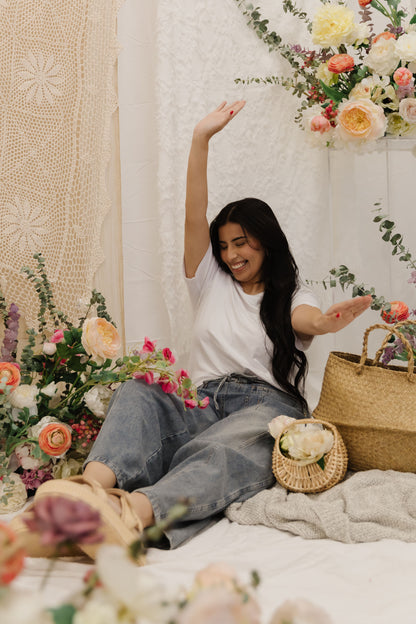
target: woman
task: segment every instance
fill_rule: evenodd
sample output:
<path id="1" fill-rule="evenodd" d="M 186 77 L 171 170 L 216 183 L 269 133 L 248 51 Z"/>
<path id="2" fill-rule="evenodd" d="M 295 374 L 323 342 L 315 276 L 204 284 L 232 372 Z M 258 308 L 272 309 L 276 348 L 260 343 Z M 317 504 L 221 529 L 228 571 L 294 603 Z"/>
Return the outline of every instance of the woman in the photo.
<path id="1" fill-rule="evenodd" d="M 307 362 L 303 350 L 315 335 L 339 331 L 370 306 L 371 297 L 360 297 L 334 305 L 325 313 L 321 312 L 311 292 L 299 284 L 298 271 L 285 237 L 271 209 L 262 201 L 248 198 L 231 203 L 222 210 L 210 226 L 207 220 L 207 164 L 209 140 L 239 113 L 246 102 L 238 101 L 228 106 L 224 102 L 195 126 L 189 158 L 187 179 L 184 264 L 186 277 L 195 312 L 191 373 L 202 397 L 209 397 L 210 403 L 206 409 L 184 410 L 180 398 L 163 392 L 158 385 L 148 386 L 140 381 L 129 381 L 122 385 L 113 398 L 106 420 L 86 462 L 83 478 L 47 482 L 38 489 L 35 500 L 50 495 L 61 495 L 83 500 L 100 511 L 107 541 L 129 544 L 143 528 L 167 517 L 170 508 L 184 496 L 190 501 L 186 515 L 165 534 L 167 546 L 176 547 L 205 527 L 233 501 L 242 501 L 273 484 L 271 456 L 274 441 L 268 432 L 268 422 L 281 413 L 301 419 L 307 415 L 307 404 L 302 392 Z M 80 545 L 93 558 L 96 546 Z"/>

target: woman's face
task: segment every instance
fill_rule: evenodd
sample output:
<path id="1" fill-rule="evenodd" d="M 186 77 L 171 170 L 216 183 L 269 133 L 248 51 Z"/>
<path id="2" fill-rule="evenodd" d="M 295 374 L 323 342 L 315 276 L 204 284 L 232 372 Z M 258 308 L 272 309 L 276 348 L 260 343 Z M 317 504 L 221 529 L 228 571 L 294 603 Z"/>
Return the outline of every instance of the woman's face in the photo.
<path id="1" fill-rule="evenodd" d="M 241 283 L 244 291 L 248 294 L 255 294 L 264 290 L 262 278 L 262 268 L 265 254 L 262 245 L 258 240 L 245 233 L 240 224 L 229 222 L 219 228 L 218 233 L 222 260 L 229 268 L 234 278 Z"/>

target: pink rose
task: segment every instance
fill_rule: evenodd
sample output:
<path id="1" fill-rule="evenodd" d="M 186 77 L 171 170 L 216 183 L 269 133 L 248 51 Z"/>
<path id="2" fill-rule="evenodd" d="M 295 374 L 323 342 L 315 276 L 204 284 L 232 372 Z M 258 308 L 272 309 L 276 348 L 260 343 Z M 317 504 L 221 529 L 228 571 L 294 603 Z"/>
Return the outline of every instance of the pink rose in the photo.
<path id="1" fill-rule="evenodd" d="M 327 64 L 328 70 L 333 73 L 338 74 L 351 71 L 353 70 L 355 65 L 353 57 L 347 54 L 337 54 L 332 56 L 329 60 Z"/>
<path id="2" fill-rule="evenodd" d="M 175 362 L 175 358 L 170 349 L 166 347 L 167 348 L 164 348 L 162 352 L 165 360 L 169 362 L 170 364 L 174 364 Z"/>
<path id="3" fill-rule="evenodd" d="M 158 382 L 158 383 L 164 392 L 169 394 L 172 393 L 176 392 L 177 388 L 179 387 L 177 383 L 171 380 L 163 378 L 159 378 L 161 379 Z"/>
<path id="4" fill-rule="evenodd" d="M 198 402 L 198 407 L 202 409 L 205 409 L 209 404 L 209 397 L 204 397 L 203 399 Z"/>
<path id="5" fill-rule="evenodd" d="M 143 346 L 141 351 L 145 353 L 152 353 L 155 351 L 156 347 L 156 342 L 152 342 L 148 337 L 145 337 Z"/>
<path id="6" fill-rule="evenodd" d="M 20 445 L 15 448 L 14 453 L 18 461 L 20 466 L 25 470 L 35 470 L 39 469 L 43 462 L 39 459 L 34 457 L 32 454 L 35 450 L 35 445 L 27 442 Z"/>
<path id="7" fill-rule="evenodd" d="M 54 333 L 50 340 L 51 343 L 61 343 L 64 339 L 64 331 L 61 329 L 57 329 Z"/>
<path id="8" fill-rule="evenodd" d="M 400 67 L 393 73 L 393 78 L 396 84 L 400 86 L 406 86 L 409 84 L 413 77 L 413 75 L 410 71 L 410 70 L 405 67 Z"/>
<path id="9" fill-rule="evenodd" d="M 311 119 L 310 123 L 310 127 L 311 131 L 315 132 L 319 132 L 322 134 L 326 132 L 331 129 L 331 125 L 328 119 L 322 115 L 316 115 Z"/>
<path id="10" fill-rule="evenodd" d="M 191 408 L 191 409 L 196 407 L 198 406 L 198 402 L 194 399 L 192 399 L 186 398 L 184 402 L 186 407 Z"/>

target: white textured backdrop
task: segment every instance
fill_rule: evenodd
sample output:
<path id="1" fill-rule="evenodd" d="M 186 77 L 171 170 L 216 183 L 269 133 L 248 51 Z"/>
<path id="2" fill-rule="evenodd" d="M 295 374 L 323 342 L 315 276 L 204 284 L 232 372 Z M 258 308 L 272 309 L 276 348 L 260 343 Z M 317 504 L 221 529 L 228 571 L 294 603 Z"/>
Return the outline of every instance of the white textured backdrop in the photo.
<path id="1" fill-rule="evenodd" d="M 248 104 L 236 120 L 212 140 L 209 164 L 209 217 L 213 217 L 229 200 L 246 196 L 258 196 L 272 206 L 288 237 L 304 277 L 318 280 L 326 276 L 330 266 L 344 262 L 360 278 L 388 298 L 401 298 L 414 305 L 416 289 L 405 284 L 409 273 L 392 258 L 387 244 L 380 241 L 376 225 L 371 222 L 374 201 L 382 200 L 384 212 L 390 211 L 411 247 L 416 224 L 411 199 L 411 180 L 416 162 L 408 144 L 405 150 L 390 149 L 359 157 L 347 152 L 329 154 L 311 147 L 293 120 L 299 101 L 279 86 L 235 85 L 235 77 L 291 75 L 289 65 L 276 53 L 269 53 L 265 44 L 258 39 L 233 0 L 126 0 L 119 14 L 119 40 L 123 47 L 119 60 L 119 77 L 125 288 L 126 334 L 128 347 L 139 342 L 146 335 L 172 347 L 185 365 L 191 320 L 189 302 L 181 274 L 186 165 L 193 126 L 203 115 L 224 99 L 246 98 Z M 317 338 L 309 352 L 310 368 L 308 395 L 312 407 L 316 401 L 328 352 L 333 348 L 359 352 L 364 328 L 380 319 L 376 312 L 368 311 L 354 326 L 338 335 Z M 305 43 L 309 40 L 303 23 L 283 11 L 277 0 L 262 0 L 259 4 L 262 14 L 287 43 Z M 347 295 L 314 287 L 323 308 Z M 299 0 L 296 5 L 306 7 L 310 16 L 320 0 Z"/>

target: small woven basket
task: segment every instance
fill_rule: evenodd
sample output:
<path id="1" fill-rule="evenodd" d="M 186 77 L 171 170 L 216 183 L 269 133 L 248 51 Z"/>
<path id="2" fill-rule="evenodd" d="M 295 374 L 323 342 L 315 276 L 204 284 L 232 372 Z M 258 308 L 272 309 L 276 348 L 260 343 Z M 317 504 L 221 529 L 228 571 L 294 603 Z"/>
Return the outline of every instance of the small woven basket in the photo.
<path id="1" fill-rule="evenodd" d="M 347 450 L 339 432 L 333 424 L 313 418 L 297 420 L 286 428 L 275 442 L 272 458 L 272 467 L 275 478 L 283 487 L 294 492 L 313 493 L 324 491 L 334 486 L 344 478 L 347 469 L 348 461 Z M 280 437 L 293 425 L 311 423 L 321 424 L 334 434 L 334 443 L 331 449 L 325 456 L 325 465 L 324 470 L 316 463 L 301 466 L 297 461 L 284 456 L 280 449 Z"/>

